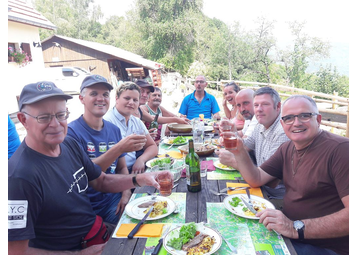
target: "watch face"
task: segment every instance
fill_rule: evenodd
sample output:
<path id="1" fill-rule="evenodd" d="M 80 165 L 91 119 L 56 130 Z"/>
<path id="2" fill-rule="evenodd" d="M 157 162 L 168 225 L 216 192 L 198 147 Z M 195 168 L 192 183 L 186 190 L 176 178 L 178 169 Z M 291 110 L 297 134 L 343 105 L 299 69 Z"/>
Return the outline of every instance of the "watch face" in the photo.
<path id="1" fill-rule="evenodd" d="M 304 223 L 303 222 L 298 220 L 299 221 L 295 221 L 294 223 L 294 227 L 297 231 L 297 229 L 302 229 L 300 228 L 304 227 Z"/>

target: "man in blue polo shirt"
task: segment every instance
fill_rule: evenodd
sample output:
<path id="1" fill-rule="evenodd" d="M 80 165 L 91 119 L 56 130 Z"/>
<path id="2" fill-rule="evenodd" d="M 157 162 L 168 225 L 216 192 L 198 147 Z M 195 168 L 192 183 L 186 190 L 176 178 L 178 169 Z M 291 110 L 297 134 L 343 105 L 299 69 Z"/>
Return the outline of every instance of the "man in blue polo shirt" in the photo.
<path id="1" fill-rule="evenodd" d="M 214 96 L 204 91 L 207 85 L 206 78 L 202 75 L 196 77 L 195 82 L 195 86 L 196 90 L 192 93 L 188 95 L 183 99 L 179 112 L 181 115 L 185 115 L 190 120 L 194 118 L 199 117 L 199 114 L 204 114 L 204 118 L 210 119 L 212 115 L 216 115 L 217 119 L 221 119 L 219 113 L 220 109 L 216 100 Z"/>

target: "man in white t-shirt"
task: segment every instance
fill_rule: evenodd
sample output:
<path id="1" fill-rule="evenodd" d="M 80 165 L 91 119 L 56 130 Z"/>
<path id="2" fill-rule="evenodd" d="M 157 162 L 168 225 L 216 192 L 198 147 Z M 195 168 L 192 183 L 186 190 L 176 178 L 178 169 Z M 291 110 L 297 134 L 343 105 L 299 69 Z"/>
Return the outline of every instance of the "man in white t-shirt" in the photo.
<path id="1" fill-rule="evenodd" d="M 251 89 L 243 89 L 245 90 L 240 90 L 235 97 L 235 100 L 238 110 L 244 118 L 245 120 L 244 127 L 240 132 L 239 130 L 239 135 L 242 137 L 246 137 L 251 135 L 255 127 L 258 122 L 255 116 L 253 103 L 254 99 L 254 91 Z"/>

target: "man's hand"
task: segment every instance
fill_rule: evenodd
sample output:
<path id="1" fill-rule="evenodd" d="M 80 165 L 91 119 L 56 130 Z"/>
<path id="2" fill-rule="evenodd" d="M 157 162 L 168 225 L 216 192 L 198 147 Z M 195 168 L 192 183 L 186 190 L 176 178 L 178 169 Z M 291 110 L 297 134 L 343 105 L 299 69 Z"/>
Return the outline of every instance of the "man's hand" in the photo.
<path id="1" fill-rule="evenodd" d="M 274 230 L 280 234 L 284 236 L 289 238 L 296 239 L 298 238 L 298 234 L 297 232 L 293 227 L 293 221 L 292 221 L 285 216 L 281 211 L 273 209 L 267 209 L 265 210 L 257 213 L 256 216 L 260 218 L 258 223 L 263 223 L 264 225 L 269 231 Z"/>
<path id="2" fill-rule="evenodd" d="M 117 208 L 115 214 L 117 215 L 119 212 L 119 216 L 120 218 L 124 210 L 126 205 L 127 205 L 129 200 L 131 196 L 131 192 L 130 190 L 126 190 L 122 192 L 122 196 L 117 206 Z"/>
<path id="3" fill-rule="evenodd" d="M 177 123 L 180 124 L 189 124 L 190 122 L 190 120 L 185 117 L 177 117 L 176 120 Z"/>
<path id="4" fill-rule="evenodd" d="M 157 133 L 158 133 L 156 128 L 151 128 L 153 129 L 149 129 L 148 131 L 150 135 L 153 139 L 155 142 L 155 139 L 157 135 Z"/>
<path id="5" fill-rule="evenodd" d="M 145 145 L 147 141 L 145 135 L 140 135 L 132 134 L 121 140 L 121 141 L 117 143 L 120 144 L 120 148 L 124 151 L 122 152 L 129 152 L 141 150 Z"/>
<path id="6" fill-rule="evenodd" d="M 236 160 L 233 154 L 229 151 L 224 149 L 220 149 L 219 151 L 215 151 L 217 152 L 215 153 L 219 155 L 219 160 L 222 164 L 236 168 Z"/>
<path id="7" fill-rule="evenodd" d="M 135 174 L 144 173 L 145 169 L 145 164 L 139 157 L 135 162 L 133 166 L 132 167 L 132 173 Z"/>
<path id="8" fill-rule="evenodd" d="M 137 183 L 141 186 L 152 186 L 156 188 L 156 189 L 160 189 L 160 186 L 155 179 L 157 175 L 158 176 L 162 176 L 160 175 L 169 176 L 167 175 L 171 176 L 171 179 L 174 180 L 174 178 L 173 174 L 169 171 L 165 170 L 167 171 L 152 172 L 148 172 L 141 174 L 137 175 Z"/>

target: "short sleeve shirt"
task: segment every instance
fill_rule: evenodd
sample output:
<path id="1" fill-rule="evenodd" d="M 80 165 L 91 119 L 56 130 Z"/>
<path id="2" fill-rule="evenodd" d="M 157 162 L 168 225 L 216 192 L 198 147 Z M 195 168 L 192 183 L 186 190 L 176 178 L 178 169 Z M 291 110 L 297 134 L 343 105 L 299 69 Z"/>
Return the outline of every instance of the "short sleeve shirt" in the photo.
<path id="1" fill-rule="evenodd" d="M 107 112 L 103 118 L 108 121 L 119 127 L 120 130 L 123 138 L 124 138 L 134 133 L 138 133 L 139 129 L 145 131 L 145 135 L 148 135 L 149 133 L 146 127 L 142 121 L 138 118 L 131 115 L 128 121 L 128 125 L 126 124 L 126 120 L 124 116 L 119 113 L 117 109 L 114 106 L 112 109 Z M 132 152 L 127 152 L 126 157 L 125 155 L 126 162 L 128 169 L 132 167 L 134 164 L 136 160 L 136 152 L 134 151 Z"/>
<path id="2" fill-rule="evenodd" d="M 25 139 L 9 161 L 8 170 L 8 241 L 29 240 L 29 246 L 42 249 L 53 250 L 72 250 L 81 249 L 80 240 L 87 234 L 95 220 L 95 215 L 86 193 L 89 186 L 89 182 L 101 176 L 101 168 L 94 164 L 74 140 L 67 136 L 60 145 L 61 153 L 58 157 L 50 157 L 33 150 L 26 145 Z"/>
<path id="3" fill-rule="evenodd" d="M 310 146 L 298 151 L 294 150 L 294 145 L 291 141 L 283 144 L 272 157 L 260 166 L 265 172 L 271 175 L 283 180 L 286 190 L 284 198 L 283 212 L 290 220 L 298 220 L 322 217 L 336 212 L 344 208 L 341 199 L 349 194 L 349 139 L 330 133 L 326 131 L 322 131 L 316 138 Z M 305 240 L 305 242 L 334 250 L 340 254 L 348 254 L 348 236 L 340 238 L 322 239 L 311 239 Z M 298 165 L 299 158 L 301 158 L 300 164 Z"/>
<path id="4" fill-rule="evenodd" d="M 119 128 L 113 124 L 103 119 L 103 127 L 100 131 L 90 128 L 84 120 L 82 115 L 77 119 L 68 124 L 68 136 L 74 138 L 91 159 L 99 157 L 122 139 L 121 133 Z M 92 206 L 95 210 L 99 209 L 108 204 L 116 194 L 114 193 L 105 193 L 99 192 L 90 187 L 89 186 L 87 194 L 89 196 Z M 115 170 L 117 166 L 118 159 L 126 155 L 125 153 L 119 156 L 111 165 L 107 170 L 105 174 L 115 174 Z"/>
<path id="5" fill-rule="evenodd" d="M 204 114 L 204 118 L 210 119 L 212 114 L 214 114 L 220 111 L 220 109 L 216 100 L 214 96 L 210 94 L 205 91 L 205 95 L 200 104 L 195 97 L 195 90 L 194 92 L 186 96 L 183 100 L 179 110 L 179 114 L 186 115 L 189 120 L 190 118 L 190 120 L 194 118 L 199 117 L 199 114 Z"/>

